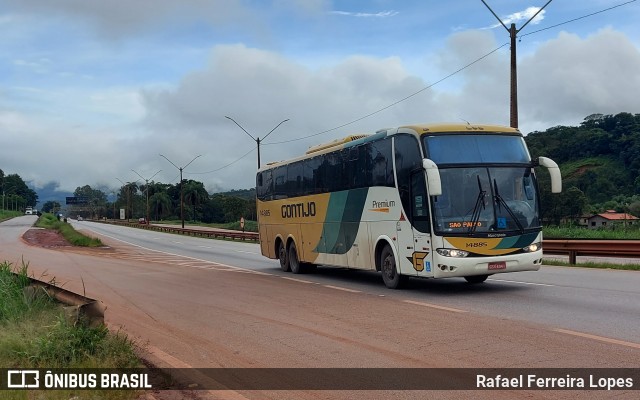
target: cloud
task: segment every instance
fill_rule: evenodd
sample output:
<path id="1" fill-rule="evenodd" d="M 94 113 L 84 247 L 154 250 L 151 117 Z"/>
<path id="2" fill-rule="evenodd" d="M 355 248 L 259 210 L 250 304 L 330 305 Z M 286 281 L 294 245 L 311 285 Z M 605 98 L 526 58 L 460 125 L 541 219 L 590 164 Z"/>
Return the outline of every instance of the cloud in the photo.
<path id="1" fill-rule="evenodd" d="M 101 36 L 113 39 L 117 39 L 147 31 L 162 24 L 173 26 L 177 26 L 182 22 L 202 21 L 218 26 L 228 26 L 232 21 L 245 20 L 248 26 L 259 23 L 259 16 L 243 5 L 243 0 L 199 0 L 182 2 L 171 0 L 120 0 L 98 1 L 74 0 L 53 1 L 45 0 L 5 0 L 6 7 L 16 14 L 37 15 L 45 16 L 49 18 L 69 18 L 83 22 L 97 31 Z"/>
<path id="2" fill-rule="evenodd" d="M 588 115 L 595 113 L 612 114 L 623 112 L 640 113 L 640 98 L 637 94 L 637 89 L 640 85 L 640 49 L 623 34 L 609 28 L 600 31 L 583 39 L 575 35 L 563 32 L 555 39 L 541 45 L 533 54 L 522 59 L 519 70 L 519 91 L 522 100 L 520 106 L 524 117 L 541 125 L 546 122 L 547 127 L 554 121 L 580 121 Z"/>
<path id="3" fill-rule="evenodd" d="M 376 13 L 354 12 L 339 11 L 330 11 L 330 14 L 355 17 L 362 18 L 381 18 L 392 17 L 399 14 L 398 12 L 393 10 L 387 11 L 383 11 Z"/>
<path id="4" fill-rule="evenodd" d="M 70 87 L 56 90 L 26 84 L 0 88 L 0 130 L 11 146 L 0 146 L 1 168 L 7 173 L 17 172 L 26 180 L 41 186 L 51 181 L 59 182 L 61 190 L 72 190 L 82 185 L 119 187 L 117 179 L 134 182 L 138 178 L 131 169 L 149 177 L 161 169 L 155 179 L 167 183 L 177 183 L 180 171 L 158 155 L 163 154 L 181 167 L 198 155 L 203 154 L 184 170 L 185 178 L 203 181 L 209 191 L 246 188 L 254 186 L 257 157 L 254 141 L 224 116 L 231 116 L 254 136 L 262 138 L 282 120 L 289 118 L 261 144 L 261 164 L 302 155 L 308 147 L 354 133 L 373 132 L 378 129 L 412 123 L 462 121 L 509 124 L 509 50 L 505 47 L 451 78 L 396 105 L 389 106 L 494 50 L 498 46 L 493 31 L 460 31 L 448 37 L 440 50 L 427 54 L 413 54 L 413 61 L 423 58 L 430 74 L 423 78 L 409 72 L 406 59 L 399 57 L 349 56 L 322 68 L 313 69 L 285 55 L 240 44 L 213 46 L 207 62 L 173 82 L 143 86 Z M 518 81 L 521 130 L 527 132 L 560 124 L 578 124 L 585 116 L 595 113 L 639 112 L 640 50 L 622 33 L 607 28 L 584 39 L 564 32 L 520 59 L 518 65 Z M 26 98 L 42 102 L 18 110 L 16 105 Z M 32 60 L 16 56 L 16 60 Z"/>
<path id="5" fill-rule="evenodd" d="M 538 13 L 541 7 L 529 7 L 523 11 L 516 12 L 501 18 L 502 23 L 507 26 L 521 22 L 525 23 L 531 19 L 535 15 L 536 15 L 530 23 L 534 25 L 540 23 L 545 17 L 546 10 L 543 10 Z M 502 24 L 498 23 L 482 29 L 492 29 L 502 27 Z"/>
<path id="6" fill-rule="evenodd" d="M 456 82 L 452 91 L 447 81 L 389 108 L 390 104 L 423 88 L 430 83 L 409 73 L 400 58 L 350 57 L 330 67 L 314 71 L 275 53 L 238 45 L 216 47 L 206 68 L 189 74 L 174 89 L 144 91 L 143 102 L 148 114 L 145 123 L 150 131 L 165 131 L 155 137 L 159 143 L 171 143 L 170 151 L 183 151 L 175 156 L 185 162 L 197 154 L 207 153 L 190 172 L 211 171 L 237 160 L 255 147 L 255 142 L 224 116 L 231 116 L 255 137 L 261 137 L 283 119 L 291 119 L 271 134 L 261 147 L 262 164 L 303 154 L 307 147 L 353 133 L 370 132 L 380 128 L 418 122 L 462 121 L 509 124 L 509 53 L 506 47 L 451 78 Z M 604 29 L 586 40 L 565 33 L 519 61 L 519 79 L 520 127 L 525 133 L 562 123 L 577 124 L 587 115 L 597 112 L 610 113 L 639 110 L 640 102 L 633 88 L 639 87 L 640 56 L 636 47 L 621 33 Z M 452 35 L 442 50 L 428 57 L 438 68 L 434 81 L 492 51 L 498 46 L 492 33 L 484 31 L 470 31 Z M 195 177 L 219 187 L 247 187 L 251 185 L 256 164 L 255 152 L 234 163 L 232 168 Z"/>

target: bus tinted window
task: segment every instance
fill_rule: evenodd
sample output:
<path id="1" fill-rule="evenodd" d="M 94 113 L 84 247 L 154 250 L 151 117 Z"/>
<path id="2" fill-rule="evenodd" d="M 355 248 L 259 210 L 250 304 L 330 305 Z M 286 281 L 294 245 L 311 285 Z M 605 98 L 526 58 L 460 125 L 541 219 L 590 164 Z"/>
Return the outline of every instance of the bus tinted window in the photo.
<path id="1" fill-rule="evenodd" d="M 287 168 L 287 188 L 286 192 L 288 197 L 294 197 L 303 195 L 303 161 L 300 161 L 289 164 Z"/>
<path id="2" fill-rule="evenodd" d="M 372 175 L 370 185 L 373 186 L 394 186 L 395 184 L 393 169 L 392 152 L 390 139 L 386 138 L 383 140 L 367 143 L 368 147 L 367 151 Z"/>
<path id="3" fill-rule="evenodd" d="M 323 192 L 324 186 L 324 180 L 321 178 L 319 168 L 322 161 L 320 157 L 315 157 L 310 159 L 304 160 L 303 165 L 303 181 L 304 193 L 305 195 L 319 193 Z"/>
<path id="4" fill-rule="evenodd" d="M 288 198 L 287 189 L 287 166 L 276 167 L 273 171 L 274 189 L 274 194 L 273 198 L 276 199 Z"/>
<path id="5" fill-rule="evenodd" d="M 291 163 L 258 173 L 257 178 L 257 195 L 260 200 L 282 199 L 312 194 L 332 192 L 372 186 L 395 186 L 392 155 L 391 139 L 385 139 L 368 142 Z M 412 151 L 419 156 L 418 144 L 414 144 Z"/>
<path id="6" fill-rule="evenodd" d="M 267 200 L 271 199 L 273 192 L 272 170 L 266 170 L 258 174 L 257 181 L 257 197 L 261 200 Z"/>
<path id="7" fill-rule="evenodd" d="M 438 135 L 425 137 L 425 146 L 427 150 L 427 157 L 431 159 L 437 164 L 512 163 L 530 163 L 530 158 L 523 139 L 521 136 L 488 134 L 470 134 Z"/>

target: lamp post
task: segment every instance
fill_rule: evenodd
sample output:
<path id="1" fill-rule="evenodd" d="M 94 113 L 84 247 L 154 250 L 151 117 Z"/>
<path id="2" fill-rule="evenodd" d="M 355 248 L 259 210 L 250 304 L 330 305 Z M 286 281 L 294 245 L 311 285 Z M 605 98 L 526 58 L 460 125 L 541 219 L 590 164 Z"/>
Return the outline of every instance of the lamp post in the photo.
<path id="1" fill-rule="evenodd" d="M 261 164 L 260 159 L 260 143 L 268 136 L 274 131 L 282 124 L 285 122 L 289 121 L 289 119 L 286 119 L 277 124 L 274 128 L 261 139 L 259 137 L 255 137 L 250 134 L 237 122 L 232 118 L 228 116 L 224 116 L 233 122 L 241 129 L 250 137 L 256 142 L 257 146 L 257 161 L 258 169 L 259 169 Z"/>
<path id="2" fill-rule="evenodd" d="M 144 180 L 145 180 L 146 202 L 146 221 L 148 225 L 150 221 L 149 208 L 149 190 L 148 184 L 149 186 L 149 181 L 159 173 L 161 172 L 161 170 L 157 171 L 154 175 L 147 179 L 143 177 L 137 172 L 135 170 L 131 170 L 139 176 Z"/>
<path id="3" fill-rule="evenodd" d="M 161 154 L 159 155 L 164 158 L 180 171 L 180 197 L 181 215 L 181 219 L 182 229 L 184 229 L 184 215 L 183 182 L 183 170 L 191 164 L 196 159 L 202 156 L 203 155 L 199 155 L 194 158 L 188 163 L 184 166 L 183 167 L 179 167 L 170 160 L 165 156 Z"/>

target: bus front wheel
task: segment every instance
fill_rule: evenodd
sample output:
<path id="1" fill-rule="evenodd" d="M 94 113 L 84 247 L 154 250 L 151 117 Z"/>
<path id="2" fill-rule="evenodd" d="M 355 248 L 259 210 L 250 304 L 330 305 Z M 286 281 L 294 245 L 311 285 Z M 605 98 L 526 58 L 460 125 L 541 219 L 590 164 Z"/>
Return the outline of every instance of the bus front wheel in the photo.
<path id="1" fill-rule="evenodd" d="M 288 260 L 286 248 L 283 242 L 279 242 L 278 247 L 278 256 L 280 264 L 281 269 L 285 272 L 289 272 L 290 270 L 289 260 Z"/>
<path id="2" fill-rule="evenodd" d="M 380 267 L 384 283 L 387 288 L 393 289 L 397 289 L 401 287 L 404 283 L 406 281 L 406 277 L 398 273 L 395 258 L 393 252 L 389 246 L 385 246 L 381 253 L 380 260 Z"/>

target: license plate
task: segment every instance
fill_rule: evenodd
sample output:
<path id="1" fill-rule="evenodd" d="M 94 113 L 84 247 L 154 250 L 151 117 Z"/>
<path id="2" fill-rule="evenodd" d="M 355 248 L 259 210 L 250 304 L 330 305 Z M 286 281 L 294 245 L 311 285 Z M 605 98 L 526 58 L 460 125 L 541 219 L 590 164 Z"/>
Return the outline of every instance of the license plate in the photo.
<path id="1" fill-rule="evenodd" d="M 506 269 L 506 262 L 490 262 L 488 265 L 488 270 L 495 270 Z"/>

